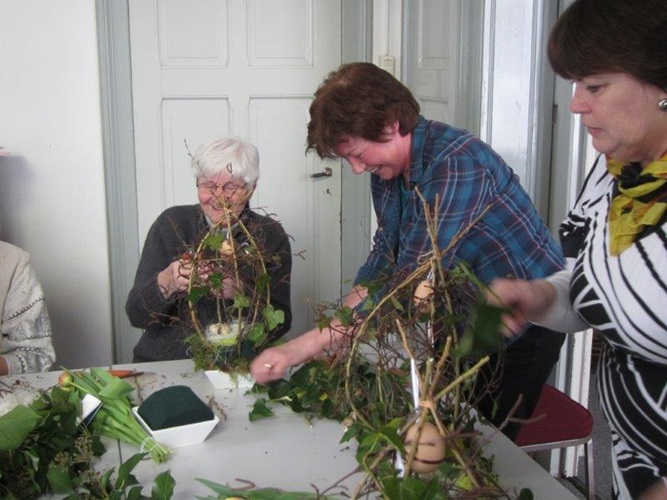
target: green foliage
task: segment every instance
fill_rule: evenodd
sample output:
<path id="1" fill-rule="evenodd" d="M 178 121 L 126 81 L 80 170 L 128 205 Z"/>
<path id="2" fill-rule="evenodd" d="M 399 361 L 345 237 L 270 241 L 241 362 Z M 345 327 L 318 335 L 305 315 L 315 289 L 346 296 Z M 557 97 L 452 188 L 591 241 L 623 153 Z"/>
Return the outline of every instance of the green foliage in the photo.
<path id="1" fill-rule="evenodd" d="M 230 312 L 241 311 L 245 308 L 251 307 L 251 302 L 249 298 L 241 293 L 236 293 L 234 297 L 234 302 L 232 308 L 230 308 Z"/>
<path id="2" fill-rule="evenodd" d="M 424 480 L 420 478 L 413 477 L 405 479 L 394 477 L 388 477 L 382 480 L 386 498 L 401 500 L 443 500 L 452 498 L 443 491 L 441 485 L 436 479 Z"/>
<path id="3" fill-rule="evenodd" d="M 264 418 L 273 416 L 275 414 L 271 408 L 267 404 L 267 400 L 264 398 L 258 398 L 255 402 L 251 411 L 249 414 L 249 421 L 255 421 Z"/>
<path id="4" fill-rule="evenodd" d="M 206 296 L 209 292 L 209 288 L 202 286 L 194 286 L 190 288 L 190 289 L 186 298 L 190 304 L 195 304 L 202 298 Z"/>
<path id="5" fill-rule="evenodd" d="M 98 455 L 103 448 L 98 438 L 85 433 L 81 433 L 77 423 L 80 405 L 78 394 L 55 387 L 49 391 L 40 392 L 38 398 L 28 406 L 20 405 L 0 418 L 0 433 L 2 444 L 0 448 L 0 496 L 10 498 L 35 498 L 48 491 L 60 492 L 68 483 L 75 485 L 82 483 L 93 457 Z M 64 481 L 62 477 L 67 477 L 70 481 Z"/>
<path id="6" fill-rule="evenodd" d="M 98 458 L 106 451 L 98 435 L 91 433 L 78 421 L 81 410 L 81 394 L 77 391 L 55 386 L 47 391 L 41 391 L 36 400 L 29 405 L 19 405 L 0 418 L 0 497 L 10 499 L 33 499 L 52 494 L 64 495 L 65 499 L 97 498 L 106 499 L 171 499 L 174 482 L 168 472 L 157 477 L 150 497 L 141 496 L 141 487 L 131 472 L 146 454 L 136 454 L 121 465 L 115 478 L 113 469 L 99 472 L 94 469 Z M 122 397 L 126 390 L 119 386 L 109 386 L 103 397 Z"/>
<path id="7" fill-rule="evenodd" d="M 464 333 L 454 349 L 454 355 L 462 358 L 472 356 L 481 356 L 501 349 L 504 343 L 503 338 L 498 332 L 498 325 L 500 324 L 502 315 L 507 311 L 505 309 L 487 303 L 483 301 L 478 301 L 472 309 L 471 314 L 471 328 Z"/>
<path id="8" fill-rule="evenodd" d="M 269 331 L 274 329 L 284 322 L 284 311 L 280 310 L 276 310 L 270 303 L 262 311 L 262 317 Z"/>
<path id="9" fill-rule="evenodd" d="M 203 240 L 202 247 L 212 251 L 217 251 L 221 246 L 223 242 L 226 238 L 226 234 L 220 231 L 214 231 L 208 233 Z"/>
<path id="10" fill-rule="evenodd" d="M 327 363 L 322 360 L 316 360 L 304 365 L 292 375 L 289 380 L 282 379 L 265 386 L 254 386 L 253 391 L 259 394 L 266 393 L 269 401 L 282 403 L 298 413 L 306 413 L 309 418 L 313 417 L 334 419 L 339 421 L 345 418 L 349 412 L 342 395 L 342 381 L 340 372 L 334 369 L 327 369 Z M 264 416 L 270 416 L 266 409 L 266 399 L 258 399 L 255 404 L 250 414 L 251 420 L 256 420 Z"/>
<path id="11" fill-rule="evenodd" d="M 251 421 L 274 414 L 268 411 L 267 403 L 271 402 L 287 406 L 296 413 L 304 413 L 309 418 L 324 418 L 342 421 L 350 415 L 351 409 L 345 390 L 346 373 L 345 366 L 332 360 L 318 359 L 305 364 L 292 374 L 289 380 L 282 379 L 263 386 L 254 385 L 253 392 L 268 396 L 257 400 L 250 414 Z M 397 368 L 379 376 L 368 359 L 361 357 L 355 367 L 354 373 L 348 375 L 354 378 L 361 389 L 352 396 L 356 405 L 364 405 L 366 409 L 365 416 L 378 426 L 382 426 L 393 420 L 389 415 L 405 413 L 411 411 L 405 400 L 410 396 L 402 383 L 408 372 Z M 398 386 L 397 393 L 386 393 L 390 388 L 394 389 Z M 370 400 L 374 402 L 372 406 L 367 404 Z M 383 397 L 378 396 L 383 393 L 387 394 Z"/>
<path id="12" fill-rule="evenodd" d="M 389 446 L 397 451 L 403 451 L 404 447 L 402 438 L 400 436 L 399 424 L 405 423 L 403 419 L 395 419 L 388 425 L 383 426 L 375 432 L 369 432 L 366 430 L 359 435 L 359 443 L 356 456 L 359 463 L 366 466 L 370 466 L 370 459 L 375 457 L 387 446 Z"/>
<path id="13" fill-rule="evenodd" d="M 326 500 L 331 498 L 317 493 L 303 492 L 287 492 L 277 488 L 241 489 L 236 489 L 203 479 L 198 478 L 197 480 L 215 492 L 218 496 L 198 497 L 200 499 L 215 500 L 229 498 L 242 498 L 246 500 Z"/>
<path id="14" fill-rule="evenodd" d="M 353 325 L 354 321 L 354 310 L 348 306 L 344 306 L 334 312 L 334 316 L 340 321 L 341 325 L 345 327 L 349 327 Z"/>
<path id="15" fill-rule="evenodd" d="M 38 423 L 42 418 L 39 413 L 29 407 L 23 406 L 17 406 L 1 418 L 3 431 L 0 435 L 0 451 L 11 450 L 18 448 L 25 439 L 34 429 Z"/>

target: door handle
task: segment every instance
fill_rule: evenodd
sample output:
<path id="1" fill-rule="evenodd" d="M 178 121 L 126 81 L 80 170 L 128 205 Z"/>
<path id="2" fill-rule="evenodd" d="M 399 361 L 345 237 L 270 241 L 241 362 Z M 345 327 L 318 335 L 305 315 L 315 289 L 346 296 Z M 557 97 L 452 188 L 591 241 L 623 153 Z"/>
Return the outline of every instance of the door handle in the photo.
<path id="1" fill-rule="evenodd" d="M 333 172 L 331 168 L 329 167 L 325 167 L 323 171 L 310 175 L 311 178 L 331 177 Z"/>

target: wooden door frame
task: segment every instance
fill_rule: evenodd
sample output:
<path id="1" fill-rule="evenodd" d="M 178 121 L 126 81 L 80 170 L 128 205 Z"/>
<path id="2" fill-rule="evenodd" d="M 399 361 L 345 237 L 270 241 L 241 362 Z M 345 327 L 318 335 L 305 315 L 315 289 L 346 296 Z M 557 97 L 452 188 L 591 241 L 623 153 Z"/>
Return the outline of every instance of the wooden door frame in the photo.
<path id="1" fill-rule="evenodd" d="M 128 0 L 96 0 L 102 127 L 103 133 L 105 184 L 107 199 L 107 228 L 109 240 L 113 354 L 115 363 L 131 362 L 133 348 L 139 338 L 138 330 L 130 325 L 124 308 L 127 296 L 133 284 L 143 242 L 138 241 L 138 215 L 134 137 Z M 350 170 L 345 167 L 343 174 L 341 225 L 341 293 L 348 287 L 350 280 L 367 255 L 370 241 L 370 190 L 368 180 L 353 176 Z M 342 0 L 343 16 L 342 62 L 369 61 L 371 54 L 372 20 L 372 0 Z"/>

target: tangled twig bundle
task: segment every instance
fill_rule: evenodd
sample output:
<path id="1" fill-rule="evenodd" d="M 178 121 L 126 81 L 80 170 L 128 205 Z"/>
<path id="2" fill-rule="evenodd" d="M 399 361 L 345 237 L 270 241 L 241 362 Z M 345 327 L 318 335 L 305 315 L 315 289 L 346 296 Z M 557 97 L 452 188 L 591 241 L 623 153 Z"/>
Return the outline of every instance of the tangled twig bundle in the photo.
<path id="1" fill-rule="evenodd" d="M 217 369 L 234 374 L 247 372 L 250 359 L 269 342 L 269 332 L 284 321 L 284 312 L 274 309 L 271 303 L 270 278 L 267 266 L 275 256 L 266 255 L 262 242 L 255 238 L 255 228 L 249 227 L 248 222 L 231 211 L 228 202 L 222 196 L 217 200 L 224 213 L 220 220 L 212 224 L 197 246 L 184 257 L 192 267 L 187 298 L 193 334 L 187 339 L 197 369 Z M 204 311 L 215 311 L 213 316 L 202 317 Z M 199 307 L 207 302 L 213 307 Z"/>
<path id="2" fill-rule="evenodd" d="M 484 393 L 476 383 L 480 370 L 489 360 L 488 354 L 498 348 L 502 342 L 499 330 L 501 311 L 485 304 L 480 293 L 483 286 L 463 263 L 445 270 L 442 257 L 450 248 L 437 248 L 436 221 L 424 201 L 432 248 L 413 270 L 397 272 L 378 282 L 362 283 L 368 291 L 366 299 L 354 310 L 339 304 L 318 307 L 319 324 L 322 329 L 341 325 L 336 333 L 345 340 L 337 342 L 325 358 L 310 363 L 297 370 L 289 380 L 276 384 L 267 391 L 270 400 L 287 404 L 295 410 L 317 416 L 342 419 L 347 430 L 343 440 L 355 439 L 359 442 L 357 458 L 364 476 L 350 496 L 354 498 L 376 497 L 379 493 L 383 498 L 507 498 L 508 494 L 498 485 L 490 460 L 482 455 L 482 443 L 475 428 L 480 416 L 472 409 Z"/>

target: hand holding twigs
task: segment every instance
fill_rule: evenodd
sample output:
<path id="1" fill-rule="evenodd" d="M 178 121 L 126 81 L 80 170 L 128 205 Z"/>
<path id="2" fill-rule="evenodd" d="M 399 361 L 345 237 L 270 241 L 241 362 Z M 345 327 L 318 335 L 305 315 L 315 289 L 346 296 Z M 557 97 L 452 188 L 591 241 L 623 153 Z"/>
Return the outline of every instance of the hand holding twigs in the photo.
<path id="1" fill-rule="evenodd" d="M 171 263 L 169 266 L 159 273 L 157 278 L 158 284 L 164 298 L 167 299 L 175 293 L 181 293 L 187 291 L 192 270 L 192 264 L 182 258 Z"/>
<path id="2" fill-rule="evenodd" d="M 505 315 L 502 320 L 503 325 L 502 334 L 507 337 L 512 337 L 522 330 L 528 322 L 537 321 L 546 316 L 556 301 L 556 293 L 552 284 L 545 280 L 530 281 L 506 279 L 496 279 L 491 284 L 486 294 L 487 303 L 509 308 L 510 313 Z"/>

